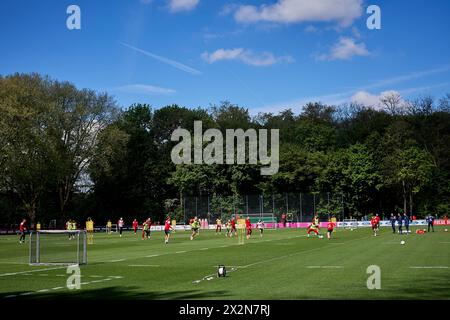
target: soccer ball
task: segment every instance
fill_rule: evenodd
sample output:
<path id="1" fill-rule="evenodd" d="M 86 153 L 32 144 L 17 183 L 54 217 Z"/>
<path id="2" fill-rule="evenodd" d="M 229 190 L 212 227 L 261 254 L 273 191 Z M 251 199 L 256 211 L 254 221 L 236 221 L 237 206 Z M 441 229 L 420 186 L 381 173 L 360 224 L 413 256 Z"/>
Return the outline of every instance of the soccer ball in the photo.
<path id="1" fill-rule="evenodd" d="M 446 232 L 448 232 L 448 229 L 443 230 Z"/>
<path id="2" fill-rule="evenodd" d="M 320 235 L 319 238 L 322 239 L 323 237 L 323 235 Z"/>
<path id="3" fill-rule="evenodd" d="M 400 243 L 402 245 L 406 244 L 404 243 L 406 242 L 402 240 Z"/>

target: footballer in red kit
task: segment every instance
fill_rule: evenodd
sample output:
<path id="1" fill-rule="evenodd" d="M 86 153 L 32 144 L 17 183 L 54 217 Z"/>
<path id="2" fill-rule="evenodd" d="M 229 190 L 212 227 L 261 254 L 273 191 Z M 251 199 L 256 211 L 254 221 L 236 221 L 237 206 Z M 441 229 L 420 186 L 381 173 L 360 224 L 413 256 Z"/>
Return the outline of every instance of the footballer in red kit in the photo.
<path id="1" fill-rule="evenodd" d="M 371 224 L 374 237 L 375 236 L 377 236 L 378 228 L 379 218 L 375 216 L 374 215 L 371 219 Z"/>
<path id="2" fill-rule="evenodd" d="M 248 216 L 245 221 L 246 227 L 246 238 L 249 239 L 252 233 L 252 228 L 251 224 L 250 219 Z"/>
<path id="3" fill-rule="evenodd" d="M 335 225 L 331 220 L 329 220 L 327 226 L 327 238 L 330 239 L 331 239 L 331 236 L 334 229 Z"/>

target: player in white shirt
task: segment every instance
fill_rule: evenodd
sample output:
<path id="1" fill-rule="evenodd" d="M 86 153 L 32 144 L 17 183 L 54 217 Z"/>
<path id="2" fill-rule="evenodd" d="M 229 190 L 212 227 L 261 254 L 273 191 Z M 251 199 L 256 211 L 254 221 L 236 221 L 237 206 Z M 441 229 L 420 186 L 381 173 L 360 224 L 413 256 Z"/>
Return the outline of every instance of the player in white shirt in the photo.
<path id="1" fill-rule="evenodd" d="M 118 222 L 118 225 L 120 237 L 122 237 L 122 233 L 124 225 L 124 221 L 122 217 L 121 217 Z"/>
<path id="2" fill-rule="evenodd" d="M 257 228 L 260 232 L 260 236 L 262 239 L 264 228 L 264 222 L 261 220 L 260 219 L 257 223 L 256 228 L 257 226 Z"/>

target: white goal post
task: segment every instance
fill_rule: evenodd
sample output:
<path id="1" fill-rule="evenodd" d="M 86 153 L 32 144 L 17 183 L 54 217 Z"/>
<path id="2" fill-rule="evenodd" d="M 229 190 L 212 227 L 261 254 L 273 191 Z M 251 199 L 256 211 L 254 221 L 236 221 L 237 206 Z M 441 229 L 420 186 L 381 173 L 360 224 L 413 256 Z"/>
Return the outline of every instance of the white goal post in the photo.
<path id="1" fill-rule="evenodd" d="M 76 265 L 87 264 L 87 232 L 84 230 L 37 230 L 30 233 L 29 262 L 30 265 Z"/>

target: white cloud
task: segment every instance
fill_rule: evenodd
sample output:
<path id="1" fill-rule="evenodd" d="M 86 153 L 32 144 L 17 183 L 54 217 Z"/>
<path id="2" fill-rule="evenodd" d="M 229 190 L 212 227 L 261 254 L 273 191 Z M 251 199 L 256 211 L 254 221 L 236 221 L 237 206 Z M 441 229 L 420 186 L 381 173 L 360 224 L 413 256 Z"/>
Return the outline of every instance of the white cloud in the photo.
<path id="1" fill-rule="evenodd" d="M 235 20 L 242 23 L 272 22 L 279 23 L 286 23 L 315 22 L 319 21 L 328 22 L 336 22 L 341 26 L 348 26 L 352 24 L 354 20 L 360 17 L 363 13 L 362 4 L 362 0 L 279 0 L 274 4 L 264 4 L 259 6 L 247 5 L 242 5 L 237 8 L 234 14 Z"/>
<path id="2" fill-rule="evenodd" d="M 380 99 L 388 93 L 396 93 L 400 94 L 404 97 L 414 94 L 422 93 L 420 94 L 428 93 L 432 89 L 445 87 L 450 89 L 450 82 L 439 83 L 427 86 L 406 88 L 401 90 L 386 90 L 378 94 L 369 93 L 367 90 L 380 87 L 385 87 L 397 83 L 401 83 L 429 76 L 433 74 L 446 72 L 450 71 L 450 65 L 446 65 L 441 67 L 412 73 L 407 75 L 403 75 L 377 81 L 371 84 L 355 88 L 342 92 L 313 96 L 306 96 L 288 101 L 277 102 L 269 104 L 263 104 L 257 107 L 250 109 L 251 115 L 255 115 L 259 112 L 270 112 L 275 113 L 290 108 L 298 112 L 298 108 L 308 102 L 317 101 L 332 105 L 337 105 L 350 102 L 357 102 L 375 108 L 380 108 Z M 401 105 L 405 105 L 405 101 L 401 100 Z"/>
<path id="3" fill-rule="evenodd" d="M 406 104 L 403 98 L 401 98 L 403 91 L 401 92 L 394 90 L 388 90 L 382 92 L 377 95 L 376 94 L 372 94 L 366 91 L 359 91 L 352 96 L 350 100 L 351 102 L 355 102 L 374 109 L 380 110 L 385 108 L 381 101 L 384 98 L 390 96 L 399 96 L 399 101 L 398 103 L 400 108 L 405 108 Z"/>
<path id="4" fill-rule="evenodd" d="M 329 53 L 316 56 L 316 60 L 348 60 L 355 56 L 367 56 L 371 54 L 367 49 L 365 43 L 356 43 L 354 39 L 346 37 L 341 37 L 339 41 L 335 44 L 334 44 Z"/>
<path id="5" fill-rule="evenodd" d="M 354 94 L 351 98 L 351 102 L 353 102 L 367 106 L 376 107 L 378 107 L 380 103 L 380 95 L 375 95 L 370 93 L 366 91 L 358 91 L 358 92 Z"/>
<path id="6" fill-rule="evenodd" d="M 189 11 L 192 10 L 199 4 L 200 0 L 169 0 L 169 8 L 171 12 Z"/>
<path id="7" fill-rule="evenodd" d="M 163 95 L 172 94 L 176 93 L 176 91 L 172 89 L 155 86 L 151 85 L 137 84 L 132 84 L 128 85 L 125 85 L 120 87 L 116 87 L 115 90 L 127 93 L 139 94 L 152 95 Z"/>
<path id="8" fill-rule="evenodd" d="M 295 60 L 290 56 L 282 56 L 276 57 L 273 53 L 269 52 L 264 52 L 257 54 L 254 53 L 250 50 L 241 48 L 229 49 L 223 49 L 221 48 L 211 53 L 205 52 L 202 54 L 202 58 L 206 61 L 211 64 L 223 60 L 239 60 L 249 65 L 256 66 L 269 66 L 278 63 L 284 62 L 291 63 Z"/>

